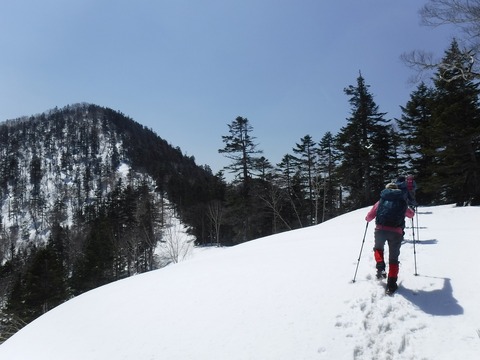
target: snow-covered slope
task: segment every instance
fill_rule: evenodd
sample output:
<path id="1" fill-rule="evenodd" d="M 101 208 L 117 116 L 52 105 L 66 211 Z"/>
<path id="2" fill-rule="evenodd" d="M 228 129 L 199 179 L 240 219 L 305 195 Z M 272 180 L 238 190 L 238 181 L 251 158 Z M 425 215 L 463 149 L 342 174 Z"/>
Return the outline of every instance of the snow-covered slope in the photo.
<path id="1" fill-rule="evenodd" d="M 480 279 L 478 274 L 480 243 L 480 207 L 457 208 L 449 206 L 419 208 L 417 233 L 420 241 L 415 244 L 418 276 L 415 276 L 412 228 L 406 228 L 406 242 L 402 247 L 400 275 L 401 287 L 394 297 L 385 296 L 381 285 L 373 277 L 373 223 L 368 226 L 356 283 L 352 282 L 366 225 L 364 217 L 368 209 L 362 209 L 331 220 L 320 225 L 264 238 L 234 247 L 205 251 L 182 263 L 114 283 L 84 294 L 58 307 L 36 320 L 0 346 L 0 359 L 5 360 L 131 360 L 173 360 L 200 359 L 211 360 L 382 359 L 477 359 L 480 353 Z"/>

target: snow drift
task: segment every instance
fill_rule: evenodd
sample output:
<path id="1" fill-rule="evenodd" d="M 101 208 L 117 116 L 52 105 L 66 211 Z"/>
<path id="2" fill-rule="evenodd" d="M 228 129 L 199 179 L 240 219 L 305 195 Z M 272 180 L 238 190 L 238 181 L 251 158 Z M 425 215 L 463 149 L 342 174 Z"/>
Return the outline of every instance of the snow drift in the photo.
<path id="1" fill-rule="evenodd" d="M 217 248 L 201 252 L 187 261 L 148 273 L 107 285 L 84 294 L 54 309 L 30 324 L 0 346 L 0 360 L 82 360 L 129 359 L 142 360 L 179 359 L 232 360 L 259 359 L 263 360 L 322 359 L 476 359 L 480 353 L 480 283 L 477 269 L 480 246 L 480 207 L 457 208 L 450 205 L 419 208 L 416 248 L 417 277 L 415 267 L 411 226 L 407 230 L 400 258 L 399 291 L 392 297 L 385 296 L 382 284 L 374 278 L 373 243 L 373 222 L 368 228 L 356 280 L 352 282 L 365 229 L 364 217 L 368 209 L 358 210 L 315 226 L 263 238 L 230 248 Z"/>

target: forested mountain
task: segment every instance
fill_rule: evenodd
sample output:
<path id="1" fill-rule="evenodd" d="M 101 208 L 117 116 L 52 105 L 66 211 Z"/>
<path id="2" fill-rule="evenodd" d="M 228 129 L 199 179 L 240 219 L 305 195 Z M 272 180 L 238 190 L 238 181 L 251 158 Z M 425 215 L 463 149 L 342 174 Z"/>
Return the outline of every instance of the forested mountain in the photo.
<path id="1" fill-rule="evenodd" d="M 143 186 L 148 193 L 168 197 L 182 215 L 186 209 L 214 193 L 215 178 L 209 169 L 197 166 L 193 158 L 184 156 L 178 148 L 174 148 L 150 130 L 121 114 L 110 109 L 88 104 L 80 104 L 50 111 L 36 116 L 8 121 L 0 126 L 0 199 L 3 213 L 8 215 L 2 219 L 2 230 L 13 242 L 24 241 L 44 241 L 53 222 L 63 225 L 76 223 L 80 220 L 92 218 L 109 199 L 128 188 L 136 190 Z M 52 218 L 52 212 L 55 208 L 58 218 Z M 18 233 L 12 233 L 17 228 Z"/>
<path id="2" fill-rule="evenodd" d="M 206 211 L 201 209 L 221 191 L 221 184 L 208 168 L 197 166 L 193 158 L 185 156 L 154 133 L 119 112 L 89 104 L 78 104 L 36 115 L 9 121 L 0 125 L 0 304 L 7 313 L 22 321 L 29 321 L 72 296 L 117 279 L 156 268 L 160 265 L 154 257 L 154 251 L 169 224 L 167 217 L 173 210 L 189 227 L 190 231 L 201 243 L 207 231 L 202 228 Z"/>

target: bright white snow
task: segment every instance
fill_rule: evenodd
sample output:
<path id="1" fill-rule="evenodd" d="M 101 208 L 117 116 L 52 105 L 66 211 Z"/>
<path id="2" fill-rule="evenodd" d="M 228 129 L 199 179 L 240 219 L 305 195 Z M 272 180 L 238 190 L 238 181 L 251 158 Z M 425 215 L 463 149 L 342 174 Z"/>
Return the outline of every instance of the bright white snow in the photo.
<path id="1" fill-rule="evenodd" d="M 368 209 L 361 209 L 316 226 L 255 240 L 235 247 L 204 251 L 184 262 L 108 285 L 84 294 L 52 310 L 23 329 L 0 347 L 0 360 L 164 360 L 234 360 L 387 359 L 437 360 L 478 359 L 480 355 L 480 236 L 480 207 L 457 208 L 450 206 L 420 207 L 418 218 L 417 268 L 419 276 L 415 276 L 412 228 L 406 228 L 406 242 L 402 247 L 400 275 L 401 287 L 394 297 L 384 296 L 382 285 L 374 278 L 373 243 L 373 222 L 368 228 L 356 282 L 352 283 L 365 229 L 364 217 Z"/>

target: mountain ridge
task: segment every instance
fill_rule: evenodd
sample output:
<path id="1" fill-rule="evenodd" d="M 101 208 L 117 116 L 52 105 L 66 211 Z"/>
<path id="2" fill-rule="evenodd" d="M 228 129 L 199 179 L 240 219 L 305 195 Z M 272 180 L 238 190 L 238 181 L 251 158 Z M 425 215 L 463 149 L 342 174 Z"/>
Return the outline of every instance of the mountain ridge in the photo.
<path id="1" fill-rule="evenodd" d="M 46 195 L 49 190 L 37 188 L 48 172 L 56 171 L 56 177 L 63 177 L 52 186 L 61 187 L 72 178 L 77 181 L 77 193 L 81 192 L 83 186 L 84 194 L 78 198 L 79 202 L 89 202 L 105 195 L 111 186 L 111 182 L 117 180 L 120 176 L 118 170 L 121 163 L 128 165 L 136 174 L 146 173 L 156 182 L 157 190 L 163 191 L 172 186 L 171 193 L 177 193 L 172 183 L 184 177 L 190 177 L 187 181 L 193 181 L 192 176 L 208 178 L 211 174 L 203 168 L 196 165 L 193 158 L 184 156 L 179 148 L 175 148 L 150 130 L 120 113 L 110 109 L 84 103 L 70 106 L 60 109 L 53 109 L 35 116 L 21 118 L 0 124 L 0 132 L 2 160 L 0 177 L 2 206 L 8 206 L 4 200 L 13 194 L 11 183 L 17 181 L 24 187 L 18 190 L 25 191 L 25 198 L 20 201 L 29 202 L 42 190 Z M 90 173 L 94 171 L 101 177 L 113 176 L 118 178 L 108 181 L 104 179 L 90 179 Z M 53 207 L 54 199 L 49 206 Z"/>
<path id="2" fill-rule="evenodd" d="M 177 259 L 160 259 L 155 252 L 160 243 L 164 243 L 173 217 L 178 217 L 197 240 L 202 241 L 205 211 L 200 211 L 214 195 L 218 181 L 208 168 L 195 165 L 194 157 L 187 157 L 151 130 L 117 111 L 91 104 L 82 103 L 53 109 L 37 115 L 10 120 L 0 124 L 0 300 L 3 310 L 29 321 L 72 296 L 108 282 L 157 268 Z"/>

